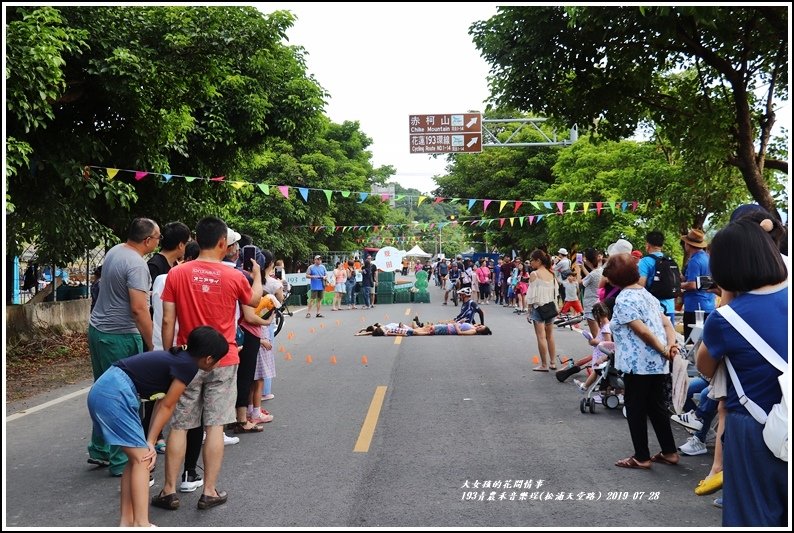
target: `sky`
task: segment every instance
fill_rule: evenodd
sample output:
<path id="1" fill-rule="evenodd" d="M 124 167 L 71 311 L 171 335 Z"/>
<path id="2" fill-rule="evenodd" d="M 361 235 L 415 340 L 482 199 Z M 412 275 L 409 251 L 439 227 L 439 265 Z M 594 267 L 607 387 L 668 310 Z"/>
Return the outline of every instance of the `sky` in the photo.
<path id="1" fill-rule="evenodd" d="M 468 28 L 474 21 L 485 20 L 496 14 L 496 3 L 443 4 L 439 3 L 359 3 L 266 2 L 254 4 L 262 11 L 289 10 L 298 18 L 295 24 L 287 33 L 289 44 L 303 46 L 307 53 L 306 60 L 309 72 L 330 95 L 325 113 L 335 122 L 359 121 L 363 132 L 374 141 L 369 149 L 372 153 L 374 166 L 392 165 L 398 173 L 391 179 L 403 186 L 430 193 L 436 187 L 432 177 L 444 173 L 446 162 L 444 155 L 411 154 L 409 150 L 409 114 L 450 114 L 484 110 L 489 93 L 487 85 L 488 64 L 482 59 L 468 34 Z"/>

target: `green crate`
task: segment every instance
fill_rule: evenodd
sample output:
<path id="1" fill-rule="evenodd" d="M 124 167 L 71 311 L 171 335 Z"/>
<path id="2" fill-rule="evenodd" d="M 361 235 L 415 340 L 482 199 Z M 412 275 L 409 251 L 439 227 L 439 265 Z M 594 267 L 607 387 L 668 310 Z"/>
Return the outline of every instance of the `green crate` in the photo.
<path id="1" fill-rule="evenodd" d="M 294 285 L 291 290 L 291 294 L 294 295 L 304 295 L 304 296 L 308 294 L 309 286 L 310 285 Z"/>
<path id="2" fill-rule="evenodd" d="M 375 291 L 379 294 L 384 293 L 394 293 L 394 282 L 381 282 L 379 281 Z"/>
<path id="3" fill-rule="evenodd" d="M 394 303 L 394 292 L 384 293 L 380 293 L 380 292 L 375 295 L 375 304 L 390 304 Z"/>
<path id="4" fill-rule="evenodd" d="M 394 303 L 411 303 L 411 293 L 408 291 L 398 291 L 394 293 Z"/>
<path id="5" fill-rule="evenodd" d="M 378 280 L 379 284 L 382 282 L 389 282 L 393 283 L 395 280 L 395 273 L 393 272 L 378 272 Z"/>
<path id="6" fill-rule="evenodd" d="M 427 292 L 416 292 L 418 293 L 414 293 L 414 299 L 413 301 L 417 303 L 431 303 L 430 300 L 430 294 Z"/>

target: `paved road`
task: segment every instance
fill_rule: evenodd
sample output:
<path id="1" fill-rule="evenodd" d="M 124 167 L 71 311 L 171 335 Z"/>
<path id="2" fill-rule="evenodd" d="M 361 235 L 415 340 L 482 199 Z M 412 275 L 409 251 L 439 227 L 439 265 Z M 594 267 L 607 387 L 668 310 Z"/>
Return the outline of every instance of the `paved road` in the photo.
<path id="1" fill-rule="evenodd" d="M 431 287 L 434 303 L 382 305 L 367 311 L 326 312 L 324 320 L 295 314 L 278 337 L 277 373 L 273 388 L 276 398 L 265 405 L 275 417 L 262 434 L 241 435 L 241 444 L 227 447 L 219 486 L 230 494 L 228 504 L 204 512 L 196 509 L 199 492 L 180 495 L 182 506 L 177 512 L 152 508 L 151 521 L 161 526 L 188 527 L 454 526 L 463 527 L 713 527 L 721 525 L 721 511 L 711 506 L 712 497 L 695 497 L 692 489 L 710 468 L 711 455 L 684 457 L 678 466 L 654 465 L 650 471 L 619 469 L 612 463 L 633 453 L 627 426 L 620 412 L 598 407 L 595 414 L 579 413 L 579 394 L 571 383 L 560 384 L 553 375 L 532 372 L 532 357 L 537 354 L 535 337 L 525 319 L 499 306 L 486 306 L 486 321 L 495 331 L 491 337 L 372 338 L 351 336 L 356 329 L 372 322 L 405 319 L 418 313 L 426 321 L 453 316 L 456 308 L 440 306 L 437 290 Z M 106 527 L 118 524 L 118 480 L 86 464 L 86 445 L 90 430 L 83 384 L 10 406 L 6 428 L 6 525 L 12 527 Z M 386 392 L 368 451 L 354 451 L 378 386 Z M 558 353 L 585 355 L 589 349 L 577 332 L 558 330 Z M 152 494 L 162 486 L 162 463 L 158 462 Z M 54 405 L 26 414 L 21 410 L 55 399 Z M 677 442 L 684 442 L 688 434 L 679 426 L 673 427 Z M 652 452 L 659 445 L 651 431 Z"/>

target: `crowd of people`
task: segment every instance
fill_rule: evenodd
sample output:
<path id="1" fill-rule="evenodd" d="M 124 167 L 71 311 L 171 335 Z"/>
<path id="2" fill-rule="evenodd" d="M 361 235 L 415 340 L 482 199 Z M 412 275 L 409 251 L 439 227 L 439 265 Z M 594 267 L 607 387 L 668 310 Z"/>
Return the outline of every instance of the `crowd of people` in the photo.
<path id="1" fill-rule="evenodd" d="M 721 488 L 724 526 L 771 526 L 786 525 L 788 466 L 765 446 L 761 425 L 740 399 L 746 394 L 765 414 L 780 401 L 779 371 L 725 316 L 727 306 L 780 355 L 787 370 L 788 270 L 784 228 L 761 209 L 742 207 L 709 244 L 701 230 L 693 228 L 680 238 L 687 257 L 682 273 L 664 252 L 664 235 L 657 231 L 647 232 L 644 255 L 623 238 L 608 246 L 606 256 L 592 247 L 574 255 L 560 247 L 554 257 L 537 248 L 526 257 L 483 258 L 478 264 L 460 257 L 440 261 L 429 269 L 444 297 L 442 305 L 461 304 L 460 313 L 445 322 L 375 323 L 356 335 L 389 336 L 491 335 L 483 305 L 501 305 L 526 318 L 536 338 L 539 357 L 535 372 L 555 371 L 559 360 L 554 336 L 560 312 L 586 320 L 587 330 L 581 330 L 593 352 L 577 364 L 594 370 L 607 361 L 603 343 L 614 342 L 613 367 L 622 374 L 621 398 L 634 454 L 614 462 L 617 467 L 648 470 L 655 464 L 675 466 L 682 455 L 704 454 L 711 421 L 717 419 L 717 441 L 712 468 L 694 491 L 703 495 Z M 255 311 L 265 293 L 283 302 L 285 282 L 274 274 L 280 266 L 269 251 L 257 248 L 248 265 L 241 260 L 240 247 L 253 244 L 214 216 L 200 220 L 194 234 L 180 222 L 160 226 L 145 217 L 131 222 L 126 241 L 110 250 L 103 263 L 89 326 L 89 345 L 95 382 L 87 401 L 94 426 L 87 462 L 104 467 L 121 479 L 121 526 L 148 526 L 148 504 L 174 511 L 181 505 L 177 493 L 203 489 L 197 508 L 208 509 L 227 502 L 227 493 L 218 487 L 224 446 L 240 439 L 225 434 L 259 433 L 273 417 L 261 404 L 274 396 L 270 385 L 275 374 L 271 318 Z M 681 357 L 684 346 L 675 330 L 677 299 L 682 304 L 683 339 L 703 338 L 697 345 L 696 363 L 701 375 L 690 381 L 684 413 L 671 414 L 667 399 L 672 362 Z M 352 260 L 336 264 L 333 273 L 335 295 L 331 310 L 341 310 L 345 294 L 352 309 L 351 287 L 361 282 L 365 308 L 372 308 L 371 291 L 377 283 L 377 270 L 369 257 L 358 269 Z M 322 317 L 321 304 L 329 274 L 318 255 L 306 273 L 312 288 L 306 316 Z M 158 452 L 165 455 L 165 481 L 162 490 L 149 500 L 148 488 Z M 697 433 L 677 447 L 670 422 L 685 425 Z M 649 420 L 660 449 L 652 454 L 648 436 Z M 583 390 L 593 385 L 595 374 L 576 384 Z M 203 453 L 204 477 L 196 473 L 198 458 Z"/>

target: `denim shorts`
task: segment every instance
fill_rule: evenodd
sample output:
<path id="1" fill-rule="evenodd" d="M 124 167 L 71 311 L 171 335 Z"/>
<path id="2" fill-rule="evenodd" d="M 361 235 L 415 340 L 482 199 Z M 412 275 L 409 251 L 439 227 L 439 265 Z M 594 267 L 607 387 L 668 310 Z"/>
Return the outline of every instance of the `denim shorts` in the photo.
<path id="1" fill-rule="evenodd" d="M 123 370 L 116 366 L 111 366 L 94 384 L 88 394 L 87 401 L 89 412 L 92 419 L 95 432 L 102 435 L 106 444 L 134 448 L 147 448 L 148 446 L 144 433 L 139 410 L 140 403 L 137 391 L 131 379 Z"/>
<path id="2" fill-rule="evenodd" d="M 540 316 L 538 312 L 536 307 L 532 306 L 531 309 L 529 318 L 534 322 L 541 323 L 549 324 L 553 322 L 556 318 L 556 316 L 544 321 Z"/>

